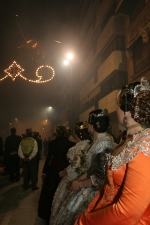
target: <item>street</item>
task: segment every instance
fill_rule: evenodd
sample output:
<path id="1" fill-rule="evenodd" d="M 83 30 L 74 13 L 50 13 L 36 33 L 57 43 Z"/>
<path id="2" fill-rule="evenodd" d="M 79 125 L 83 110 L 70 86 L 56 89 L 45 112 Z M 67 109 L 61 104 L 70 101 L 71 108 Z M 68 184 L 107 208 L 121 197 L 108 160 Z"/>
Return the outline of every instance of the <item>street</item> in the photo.
<path id="1" fill-rule="evenodd" d="M 4 172 L 0 171 L 0 225 L 43 225 L 47 224 L 41 219 L 37 216 L 37 214 L 38 202 L 41 190 L 42 184 L 41 173 L 45 159 L 45 158 L 40 160 L 39 170 L 38 185 L 39 189 L 35 191 L 30 190 L 25 190 L 22 188 L 23 180 L 22 175 L 19 182 L 15 182 L 13 183 L 9 181 L 9 177 L 8 175 L 4 175 Z M 22 168 L 20 169 L 21 173 L 22 173 Z"/>

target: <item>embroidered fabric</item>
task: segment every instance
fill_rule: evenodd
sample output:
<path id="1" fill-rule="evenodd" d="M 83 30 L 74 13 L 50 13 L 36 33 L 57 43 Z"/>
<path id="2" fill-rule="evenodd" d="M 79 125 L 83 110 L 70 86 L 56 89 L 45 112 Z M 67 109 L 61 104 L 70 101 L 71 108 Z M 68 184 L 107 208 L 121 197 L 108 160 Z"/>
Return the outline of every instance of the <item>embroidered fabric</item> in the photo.
<path id="1" fill-rule="evenodd" d="M 133 139 L 127 143 L 123 150 L 117 156 L 109 155 L 111 154 L 106 154 L 108 163 L 107 163 L 110 167 L 111 165 L 111 170 L 116 170 L 120 169 L 123 165 L 129 162 L 136 157 L 139 152 L 140 152 L 147 156 L 150 156 L 150 128 L 148 128 L 144 130 L 137 134 L 133 135 Z"/>
<path id="2" fill-rule="evenodd" d="M 93 160 L 98 153 L 103 152 L 104 149 L 106 149 L 106 147 L 111 149 L 115 149 L 116 147 L 116 145 L 114 141 L 113 140 L 112 136 L 105 132 L 106 133 L 99 133 L 97 138 L 87 153 L 86 157 L 85 158 L 87 168 L 89 168 L 90 167 Z"/>
<path id="3" fill-rule="evenodd" d="M 137 85 L 134 89 L 134 97 L 135 97 L 140 93 L 146 91 L 150 91 L 150 82 L 146 79 L 148 78 L 143 77 L 142 79 L 141 77 L 141 84 Z"/>
<path id="4" fill-rule="evenodd" d="M 69 152 L 68 150 L 66 157 L 67 155 L 68 160 L 73 160 L 76 154 L 79 154 L 81 150 L 84 150 L 85 148 L 90 142 L 89 140 L 84 140 L 79 142 L 75 145 L 75 146 L 69 149 Z"/>

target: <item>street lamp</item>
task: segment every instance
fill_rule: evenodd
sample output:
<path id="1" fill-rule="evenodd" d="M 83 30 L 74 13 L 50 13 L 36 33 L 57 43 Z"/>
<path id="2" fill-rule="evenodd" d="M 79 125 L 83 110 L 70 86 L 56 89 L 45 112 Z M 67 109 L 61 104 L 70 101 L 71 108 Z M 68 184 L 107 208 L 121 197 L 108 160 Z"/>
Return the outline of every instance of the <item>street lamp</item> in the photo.
<path id="1" fill-rule="evenodd" d="M 73 58 L 73 54 L 72 53 L 68 53 L 67 55 L 67 59 L 70 60 L 74 59 Z"/>

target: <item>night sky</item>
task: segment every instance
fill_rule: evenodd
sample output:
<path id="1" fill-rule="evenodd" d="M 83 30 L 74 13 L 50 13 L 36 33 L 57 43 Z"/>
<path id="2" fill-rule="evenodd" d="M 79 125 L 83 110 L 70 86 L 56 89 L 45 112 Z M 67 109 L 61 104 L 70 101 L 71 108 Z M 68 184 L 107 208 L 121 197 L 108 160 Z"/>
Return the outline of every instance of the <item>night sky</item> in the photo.
<path id="1" fill-rule="evenodd" d="M 9 123 L 12 122 L 13 127 L 16 125 L 15 118 L 19 119 L 18 120 L 17 128 L 19 133 L 22 133 L 27 127 L 31 127 L 35 130 L 39 129 L 42 120 L 46 119 L 47 115 L 47 109 L 49 106 L 53 106 L 53 112 L 58 109 L 55 103 L 59 86 L 65 71 L 61 64 L 68 50 L 73 49 L 75 39 L 70 41 L 67 38 L 67 31 L 65 38 L 64 30 L 71 29 L 75 26 L 76 14 L 75 5 L 73 0 L 2 0 L 0 3 L 0 47 L 1 52 L 0 57 L 0 79 L 6 75 L 5 71 L 15 60 L 25 71 L 21 74 L 31 80 L 37 80 L 35 72 L 37 68 L 42 65 L 48 65 L 54 68 L 56 75 L 52 81 L 42 84 L 37 84 L 26 81 L 19 77 L 17 77 L 14 81 L 9 77 L 0 82 L 0 124 L 1 134 L 3 129 L 7 131 L 10 127 Z M 51 77 L 51 70 L 45 70 L 45 74 L 42 77 L 46 79 Z M 35 49 L 32 45 L 36 45 Z"/>

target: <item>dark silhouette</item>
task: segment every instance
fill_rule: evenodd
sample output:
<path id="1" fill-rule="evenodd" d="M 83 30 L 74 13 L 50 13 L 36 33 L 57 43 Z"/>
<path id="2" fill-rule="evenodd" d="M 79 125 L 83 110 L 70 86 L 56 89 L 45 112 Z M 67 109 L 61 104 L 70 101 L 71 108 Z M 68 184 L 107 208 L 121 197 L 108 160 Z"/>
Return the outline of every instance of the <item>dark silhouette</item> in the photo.
<path id="1" fill-rule="evenodd" d="M 11 128 L 11 135 L 6 138 L 5 145 L 5 152 L 6 160 L 8 168 L 8 171 L 10 175 L 10 182 L 19 181 L 20 177 L 20 160 L 18 155 L 18 151 L 19 145 L 21 141 L 21 136 L 16 135 L 16 128 Z"/>
<path id="2" fill-rule="evenodd" d="M 39 166 L 39 161 L 41 157 L 42 147 L 42 139 L 39 138 L 39 132 L 34 132 L 33 137 L 37 142 L 38 147 L 38 151 L 36 155 L 37 165 L 37 172 L 38 174 Z"/>
<path id="3" fill-rule="evenodd" d="M 3 142 L 1 136 L 0 138 L 0 166 L 4 165 L 3 164 Z"/>
<path id="4" fill-rule="evenodd" d="M 43 185 L 39 201 L 38 213 L 39 217 L 40 217 L 46 220 L 49 225 L 49 220 L 51 208 L 51 206 L 54 194 L 59 183 L 61 179 L 59 176 L 59 172 L 63 170 L 68 166 L 68 162 L 66 156 L 67 153 L 70 147 L 71 148 L 74 144 L 74 143 L 69 141 L 65 136 L 66 132 L 66 128 L 64 126 L 60 125 L 56 127 L 56 138 L 49 142 L 48 147 L 49 151 L 47 156 L 43 170 L 43 174 L 47 175 L 46 176 Z"/>
<path id="5" fill-rule="evenodd" d="M 45 139 L 44 138 L 43 144 L 44 152 L 44 156 L 47 156 L 48 152 L 48 145 L 49 141 Z"/>

